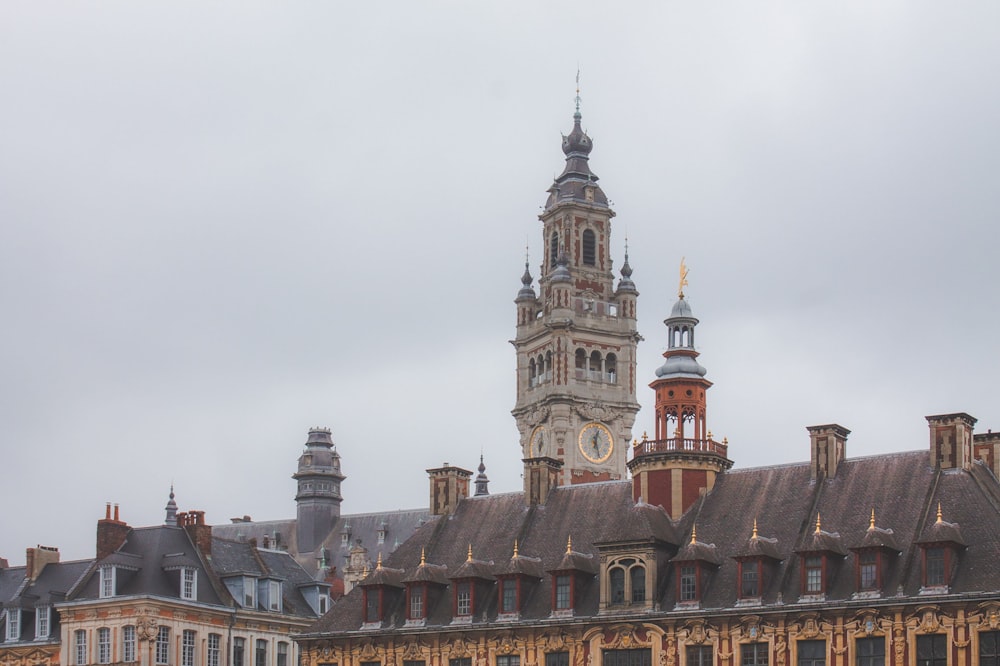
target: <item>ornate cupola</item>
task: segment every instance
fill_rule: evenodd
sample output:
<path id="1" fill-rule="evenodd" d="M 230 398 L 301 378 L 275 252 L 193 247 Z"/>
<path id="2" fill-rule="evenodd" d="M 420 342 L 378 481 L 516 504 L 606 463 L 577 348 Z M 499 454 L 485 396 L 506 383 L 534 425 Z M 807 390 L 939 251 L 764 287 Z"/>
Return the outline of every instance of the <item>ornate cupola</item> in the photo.
<path id="1" fill-rule="evenodd" d="M 340 505 L 343 499 L 341 493 L 341 482 L 346 478 L 341 472 L 341 459 L 334 446 L 330 428 L 314 428 L 309 431 L 304 452 L 299 456 L 297 472 L 291 476 L 297 481 L 297 492 L 295 498 L 297 505 L 297 545 L 299 554 L 310 553 L 316 550 L 330 533 L 340 515 Z"/>
<path id="2" fill-rule="evenodd" d="M 517 402 L 512 412 L 519 430 L 522 459 L 549 457 L 561 463 L 559 485 L 565 485 L 626 478 L 627 445 L 639 406 L 635 396 L 636 345 L 641 339 L 636 330 L 636 291 L 627 262 L 621 269 L 621 280 L 616 290 L 611 251 L 611 222 L 615 215 L 588 162 L 594 143 L 583 128 L 578 89 L 572 131 L 561 139 L 566 166 L 548 189 L 548 196 L 539 217 L 542 227 L 542 257 L 536 295 L 527 266 L 516 298 L 517 330 L 513 343 L 517 357 Z"/>
<path id="3" fill-rule="evenodd" d="M 635 500 L 663 506 L 672 519 L 678 519 L 705 492 L 713 488 L 717 475 L 733 465 L 727 456 L 728 444 L 716 442 L 707 427 L 706 392 L 713 384 L 705 378 L 706 369 L 698 363 L 694 340 L 695 328 L 698 322 L 684 297 L 683 288 L 687 283 L 688 271 L 682 259 L 677 302 L 665 322 L 668 330 L 668 349 L 663 355 L 667 361 L 656 371 L 657 378 L 649 385 L 655 392 L 655 436 L 650 440 L 644 433 L 643 440 L 633 444 L 633 459 L 628 464 L 633 476 L 633 495 Z"/>

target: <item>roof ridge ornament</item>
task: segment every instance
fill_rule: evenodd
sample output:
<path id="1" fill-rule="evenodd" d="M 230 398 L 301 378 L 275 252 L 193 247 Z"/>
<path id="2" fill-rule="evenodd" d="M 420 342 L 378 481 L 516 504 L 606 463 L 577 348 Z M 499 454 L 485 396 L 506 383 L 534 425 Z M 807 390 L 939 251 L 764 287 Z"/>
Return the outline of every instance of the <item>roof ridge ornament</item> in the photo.
<path id="1" fill-rule="evenodd" d="M 515 539 L 513 548 L 513 552 L 512 559 L 515 559 L 519 557 L 518 541 Z"/>
<path id="2" fill-rule="evenodd" d="M 472 546 L 471 542 L 468 547 L 467 560 L 465 561 L 469 562 L 472 562 L 473 558 Z"/>
<path id="3" fill-rule="evenodd" d="M 426 548 L 422 547 L 421 552 L 421 556 L 420 565 L 418 565 L 422 567 L 426 565 L 425 549 Z"/>
<path id="4" fill-rule="evenodd" d="M 875 528 L 875 511 L 874 506 L 871 511 L 871 513 L 869 525 L 869 530 L 874 530 Z"/>
<path id="5" fill-rule="evenodd" d="M 821 529 L 821 516 L 819 512 L 817 512 L 817 516 L 815 526 L 815 534 L 820 534 L 822 530 Z"/>
<path id="6" fill-rule="evenodd" d="M 382 568 L 382 554 L 380 551 L 377 558 L 376 569 L 377 570 L 381 570 Z"/>
<path id="7" fill-rule="evenodd" d="M 757 519 L 755 516 L 753 524 L 752 539 L 758 539 L 758 530 Z"/>
<path id="8" fill-rule="evenodd" d="M 692 532 L 690 544 L 694 545 L 697 541 L 696 526 L 696 522 L 692 527 Z"/>
<path id="9" fill-rule="evenodd" d="M 942 513 L 941 502 L 939 501 L 938 503 L 936 517 L 936 524 L 940 524 L 944 522 L 943 520 Z"/>
<path id="10" fill-rule="evenodd" d="M 567 539 L 566 554 L 571 554 L 572 552 L 572 539 L 570 534 Z"/>

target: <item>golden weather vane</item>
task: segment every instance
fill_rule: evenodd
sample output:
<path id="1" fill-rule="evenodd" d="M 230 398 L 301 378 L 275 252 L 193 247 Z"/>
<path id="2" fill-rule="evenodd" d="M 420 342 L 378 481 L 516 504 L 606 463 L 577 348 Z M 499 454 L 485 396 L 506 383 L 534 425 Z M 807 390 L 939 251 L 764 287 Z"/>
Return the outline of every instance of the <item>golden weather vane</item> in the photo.
<path id="1" fill-rule="evenodd" d="M 689 271 L 686 266 L 684 257 L 683 256 L 680 264 L 678 296 L 682 300 L 684 296 L 683 288 L 689 284 L 687 278 Z"/>

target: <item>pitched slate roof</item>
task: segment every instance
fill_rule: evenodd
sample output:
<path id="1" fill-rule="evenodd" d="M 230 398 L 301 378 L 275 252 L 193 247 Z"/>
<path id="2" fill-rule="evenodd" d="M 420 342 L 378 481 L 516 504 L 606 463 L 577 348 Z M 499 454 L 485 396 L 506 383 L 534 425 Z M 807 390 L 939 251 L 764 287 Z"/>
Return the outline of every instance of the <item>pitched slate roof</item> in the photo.
<path id="1" fill-rule="evenodd" d="M 33 609 L 45 607 L 64 600 L 68 592 L 93 563 L 92 559 L 62 562 L 51 562 L 45 565 L 38 577 L 33 581 L 26 579 L 27 567 L 16 567 L 0 570 L 0 606 L 7 608 Z M 22 621 L 20 642 L 35 641 L 35 623 Z M 50 641 L 58 640 L 58 615 L 54 612 L 50 616 Z M 0 643 L 5 642 L 6 634 L 0 634 Z"/>
<path id="2" fill-rule="evenodd" d="M 520 555 L 540 561 L 539 581 L 526 587 L 520 619 L 532 621 L 551 617 L 551 576 L 564 560 L 567 540 L 572 537 L 573 550 L 598 560 L 602 548 L 617 554 L 632 545 L 662 552 L 660 578 L 651 613 L 690 612 L 690 605 L 677 606 L 677 576 L 669 559 L 700 559 L 719 564 L 708 568 L 699 608 L 732 609 L 746 605 L 737 598 L 738 557 L 766 557 L 761 605 L 845 603 L 857 592 L 854 548 L 872 545 L 886 546 L 888 564 L 881 589 L 882 597 L 932 598 L 938 591 L 921 589 L 921 537 L 937 530 L 935 510 L 940 501 L 945 521 L 959 525 L 964 546 L 954 545 L 958 563 L 949 594 L 996 594 L 1000 581 L 1000 486 L 987 468 L 976 462 L 971 471 L 932 469 L 927 451 L 918 451 L 844 460 L 833 478 L 812 480 L 808 463 L 727 471 L 719 476 L 712 491 L 704 495 L 676 523 L 659 507 L 632 503 L 632 482 L 608 482 L 556 488 L 542 506 L 526 507 L 522 492 L 462 499 L 454 514 L 421 527 L 386 560 L 386 566 L 411 572 L 425 551 L 427 560 L 446 567 L 452 580 L 458 571 L 467 570 L 469 544 L 477 561 L 491 563 L 494 576 L 508 566 L 516 538 Z M 361 625 L 361 590 L 354 590 L 308 632 L 371 630 Z M 809 552 L 822 552 L 828 559 L 826 600 L 802 594 L 802 559 Z M 576 586 L 575 616 L 598 615 L 599 581 L 595 575 Z M 478 599 L 473 625 L 497 621 L 496 583 L 488 583 L 487 599 Z M 451 623 L 450 592 L 428 608 L 427 629 Z M 383 631 L 405 627 L 401 591 L 387 609 Z M 692 526 L 697 525 L 697 544 L 690 544 Z M 816 534 L 817 513 L 822 514 L 822 530 Z M 874 508 L 877 530 L 868 530 Z M 751 538 L 756 520 L 759 539 Z"/>

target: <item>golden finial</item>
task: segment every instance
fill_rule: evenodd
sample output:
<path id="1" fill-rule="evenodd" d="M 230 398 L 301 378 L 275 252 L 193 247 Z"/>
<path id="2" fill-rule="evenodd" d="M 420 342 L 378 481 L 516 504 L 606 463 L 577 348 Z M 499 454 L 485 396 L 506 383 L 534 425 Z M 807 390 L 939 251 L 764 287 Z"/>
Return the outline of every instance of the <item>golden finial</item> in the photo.
<path id="1" fill-rule="evenodd" d="M 819 534 L 821 531 L 821 517 L 819 512 L 818 511 L 815 526 L 815 534 Z"/>
<path id="2" fill-rule="evenodd" d="M 366 564 L 363 570 L 362 574 L 362 578 L 366 578 L 369 574 L 370 570 L 367 564 Z"/>
<path id="3" fill-rule="evenodd" d="M 641 441 L 648 441 L 648 435 L 646 431 L 644 431 L 643 434 L 643 440 Z"/>
<path id="4" fill-rule="evenodd" d="M 752 538 L 753 539 L 757 539 L 758 537 L 758 529 L 757 520 L 755 517 L 753 525 Z"/>
<path id="5" fill-rule="evenodd" d="M 472 547 L 471 542 L 468 547 L 467 561 L 470 562 L 473 560 Z"/>
<path id="6" fill-rule="evenodd" d="M 687 276 L 689 272 L 685 264 L 685 260 L 683 256 L 682 258 L 680 266 L 680 273 L 678 293 L 678 298 L 683 299 L 684 295 L 683 289 L 688 283 Z"/>
<path id="7" fill-rule="evenodd" d="M 568 536 L 567 542 L 566 553 L 569 554 L 572 552 L 572 543 L 571 536 L 572 535 Z"/>
<path id="8" fill-rule="evenodd" d="M 728 437 L 724 437 L 722 443 L 727 446 L 728 446 Z"/>
<path id="9" fill-rule="evenodd" d="M 709 430 L 707 434 L 707 438 L 709 441 L 713 441 L 713 434 L 711 430 Z"/>
<path id="10" fill-rule="evenodd" d="M 513 554 L 513 558 L 518 558 L 519 556 L 518 545 L 518 541 L 516 540 L 514 541 Z"/>
<path id="11" fill-rule="evenodd" d="M 425 552 L 425 548 L 422 548 L 421 553 L 421 555 L 420 566 L 424 566 L 426 563 Z"/>
<path id="12" fill-rule="evenodd" d="M 939 501 L 937 508 L 936 523 L 939 523 L 938 524 L 943 522 L 941 504 Z"/>
<path id="13" fill-rule="evenodd" d="M 690 544 L 695 544 L 697 539 L 696 534 L 696 524 L 694 524 L 692 528 L 692 532 Z"/>
<path id="14" fill-rule="evenodd" d="M 872 507 L 869 525 L 869 530 L 874 530 L 875 528 L 875 511 Z"/>
<path id="15" fill-rule="evenodd" d="M 381 570 L 382 568 L 382 554 L 380 551 L 377 559 L 376 570 Z"/>

